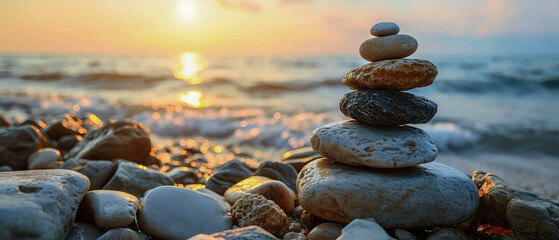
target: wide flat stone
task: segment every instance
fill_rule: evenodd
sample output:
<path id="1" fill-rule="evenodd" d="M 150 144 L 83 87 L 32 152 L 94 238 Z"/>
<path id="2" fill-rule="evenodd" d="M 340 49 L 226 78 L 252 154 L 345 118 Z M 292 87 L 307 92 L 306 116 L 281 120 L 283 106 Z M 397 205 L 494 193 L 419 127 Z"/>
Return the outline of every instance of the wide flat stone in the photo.
<path id="1" fill-rule="evenodd" d="M 124 161 L 119 161 L 117 169 L 111 179 L 107 182 L 103 188 L 105 190 L 114 190 L 121 191 L 132 194 L 138 198 L 142 197 L 145 191 L 163 185 L 173 185 L 173 180 L 162 173 L 147 168 L 147 167 L 130 162 Z"/>
<path id="2" fill-rule="evenodd" d="M 418 43 L 416 39 L 411 36 L 403 34 L 396 34 L 387 36 L 372 38 L 367 40 L 362 43 L 359 49 L 359 52 L 362 58 L 368 61 L 374 62 L 379 61 L 393 59 L 399 59 L 407 57 L 414 53 L 418 47 Z"/>
<path id="3" fill-rule="evenodd" d="M 360 123 L 356 121 L 351 120 L 347 121 L 336 122 L 325 125 L 314 130 L 310 137 L 311 145 L 316 152 L 329 159 L 334 161 L 356 166 L 366 166 L 380 168 L 397 168 L 413 166 L 435 160 L 437 153 L 437 149 L 435 145 L 428 135 L 423 130 L 409 126 L 386 127 L 374 126 Z"/>
<path id="4" fill-rule="evenodd" d="M 416 59 L 395 59 L 389 60 L 379 61 L 363 65 L 353 69 L 348 72 L 342 81 L 347 86 L 353 90 L 362 90 L 366 89 L 379 90 L 386 90 L 403 91 L 415 88 L 431 85 L 438 73 L 437 67 L 432 63 L 426 60 Z"/>
<path id="5" fill-rule="evenodd" d="M 265 177 L 259 176 L 254 176 L 243 180 L 228 189 L 224 194 L 225 199 L 231 204 L 233 204 L 245 194 L 249 193 L 262 195 L 267 199 L 275 202 L 286 214 L 290 214 L 293 212 L 295 197 L 295 192 L 288 187 L 282 182 Z"/>
<path id="6" fill-rule="evenodd" d="M 0 239 L 65 239 L 70 232 L 79 203 L 89 188 L 89 180 L 84 176 L 74 171 L 58 169 L 54 170 L 36 170 L 4 172 L 0 173 Z"/>
<path id="7" fill-rule="evenodd" d="M 479 198 L 475 184 L 465 175 L 457 170 L 438 163 L 429 163 L 414 167 L 395 169 L 385 169 L 361 167 L 354 167 L 324 159 L 319 159 L 308 164 L 299 175 L 298 180 L 299 200 L 304 209 L 314 215 L 327 220 L 343 223 L 348 223 L 355 219 L 364 218 L 374 218 L 383 228 L 417 228 L 442 225 L 454 225 L 468 220 L 475 212 L 479 203 Z"/>
<path id="8" fill-rule="evenodd" d="M 177 187 L 163 186 L 151 190 L 147 193 L 142 202 L 142 207 L 138 212 L 138 223 L 141 231 L 146 233 L 150 236 L 160 239 L 186 239 L 199 234 L 211 234 L 231 229 L 232 222 L 227 215 L 226 209 L 219 203 L 211 197 L 193 190 Z"/>
<path id="9" fill-rule="evenodd" d="M 90 218 L 100 228 L 104 230 L 127 227 L 129 225 L 135 220 L 139 203 L 138 198 L 130 194 L 124 192 L 108 190 L 95 190 L 87 192 L 80 206 L 78 214 L 81 217 Z"/>
<path id="10" fill-rule="evenodd" d="M 366 124 L 382 126 L 396 126 L 406 124 L 416 124 L 429 122 L 435 115 L 437 111 L 437 104 L 423 97 L 404 92 L 383 90 L 362 90 L 350 92 L 344 95 L 341 99 L 339 104 L 340 110 L 344 115 Z"/>
<path id="11" fill-rule="evenodd" d="M 27 161 L 30 155 L 41 148 L 44 144 L 45 139 L 42 133 L 36 127 L 29 125 L 14 127 L 0 128 L 0 166 L 5 165 L 10 167 L 15 170 L 23 170 L 27 169 Z"/>

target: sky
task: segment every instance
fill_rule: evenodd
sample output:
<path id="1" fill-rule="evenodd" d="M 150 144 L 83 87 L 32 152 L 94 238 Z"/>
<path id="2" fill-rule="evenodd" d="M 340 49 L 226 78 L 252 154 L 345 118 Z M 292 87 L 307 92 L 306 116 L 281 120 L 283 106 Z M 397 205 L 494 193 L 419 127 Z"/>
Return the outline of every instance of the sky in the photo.
<path id="1" fill-rule="evenodd" d="M 0 54 L 55 54 L 168 55 L 188 51 L 193 51 L 208 55 L 357 55 L 360 43 L 371 37 L 369 30 L 374 23 L 385 21 L 395 22 L 400 26 L 401 32 L 415 37 L 419 43 L 418 55 L 559 55 L 559 1 L 555 0 L 389 0 L 383 1 L 359 0 L 136 0 L 0 0 Z"/>

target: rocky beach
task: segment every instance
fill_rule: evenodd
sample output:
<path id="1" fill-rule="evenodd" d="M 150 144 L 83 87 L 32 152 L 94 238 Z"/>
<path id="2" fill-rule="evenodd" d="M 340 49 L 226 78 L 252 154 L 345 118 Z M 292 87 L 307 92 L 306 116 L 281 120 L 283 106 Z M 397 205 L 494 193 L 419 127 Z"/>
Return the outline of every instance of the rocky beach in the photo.
<path id="1" fill-rule="evenodd" d="M 105 99 L 50 96 L 33 100 L 33 93 L 7 93 L 0 98 L 0 105 L 4 111 L 0 116 L 0 239 L 281 239 L 290 240 L 367 239 L 430 240 L 447 239 L 518 240 L 531 239 L 559 239 L 559 191 L 548 174 L 526 181 L 526 186 L 517 187 L 529 173 L 509 171 L 524 168 L 525 161 L 510 162 L 510 158 L 486 163 L 448 157 L 450 149 L 476 145 L 450 134 L 444 142 L 434 124 L 440 105 L 447 104 L 419 95 L 437 87 L 440 69 L 430 60 L 408 58 L 421 46 L 413 36 L 400 33 L 400 26 L 391 22 L 380 22 L 369 29 L 372 37 L 361 44 L 358 52 L 366 63 L 354 67 L 335 83 L 328 84 L 353 90 L 337 90 L 339 103 L 334 106 L 318 105 L 323 109 L 337 109 L 320 115 L 302 111 L 284 115 L 274 110 L 270 120 L 257 110 L 219 107 L 202 114 L 175 106 L 155 103 L 120 103 L 122 108 L 107 108 Z M 533 170 L 544 173 L 556 169 L 558 162 L 533 162 Z M 253 89 L 272 88 L 276 91 L 287 91 L 291 88 L 312 88 L 313 82 L 295 86 L 279 86 L 262 85 Z M 510 183 L 499 177 L 501 173 L 520 176 Z M 320 94 L 311 94 L 314 99 L 302 104 L 319 103 Z M 202 103 L 189 101 L 194 111 Z M 486 171 L 488 166 L 498 172 Z"/>

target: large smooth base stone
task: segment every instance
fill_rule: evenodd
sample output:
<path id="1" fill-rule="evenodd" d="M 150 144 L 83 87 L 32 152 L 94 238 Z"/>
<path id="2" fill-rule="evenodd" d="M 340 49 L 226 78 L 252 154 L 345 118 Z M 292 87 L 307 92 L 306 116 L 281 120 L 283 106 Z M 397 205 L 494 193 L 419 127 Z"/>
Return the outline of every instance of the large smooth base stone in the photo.
<path id="1" fill-rule="evenodd" d="M 364 218 L 374 218 L 383 228 L 417 228 L 442 225 L 454 225 L 468 220 L 475 212 L 479 203 L 479 198 L 476 186 L 467 176 L 457 170 L 438 163 L 429 163 L 414 167 L 395 169 L 384 169 L 348 166 L 325 159 L 320 159 L 310 163 L 301 171 L 297 182 L 300 203 L 306 211 L 321 218 L 335 222 L 348 223 L 355 219 Z"/>
<path id="2" fill-rule="evenodd" d="M 423 130 L 409 126 L 385 127 L 367 125 L 356 121 L 342 121 L 325 125 L 316 129 L 311 135 L 310 139 L 312 147 L 316 152 L 329 159 L 338 162 L 350 165 L 359 166 L 366 166 L 380 168 L 397 168 L 414 166 L 435 160 L 437 153 L 437 148 L 431 139 Z"/>
<path id="3" fill-rule="evenodd" d="M 435 115 L 437 111 L 437 104 L 423 97 L 403 92 L 383 90 L 362 90 L 348 93 L 343 96 L 339 104 L 340 110 L 344 115 L 366 124 L 382 126 L 396 126 L 406 124 L 416 124 L 429 122 Z"/>
<path id="4" fill-rule="evenodd" d="M 16 171 L 0 173 L 0 239 L 65 239 L 70 232 L 79 203 L 89 188 L 89 180 L 85 176 L 73 171 L 56 169 L 58 170 L 40 170 Z"/>
<path id="5" fill-rule="evenodd" d="M 348 72 L 341 82 L 353 90 L 362 90 L 366 89 L 379 90 L 386 90 L 403 91 L 419 87 L 423 87 L 431 85 L 438 73 L 437 68 L 434 64 L 426 60 L 416 59 L 395 59 L 393 60 L 387 60 L 370 63 L 353 69 Z"/>

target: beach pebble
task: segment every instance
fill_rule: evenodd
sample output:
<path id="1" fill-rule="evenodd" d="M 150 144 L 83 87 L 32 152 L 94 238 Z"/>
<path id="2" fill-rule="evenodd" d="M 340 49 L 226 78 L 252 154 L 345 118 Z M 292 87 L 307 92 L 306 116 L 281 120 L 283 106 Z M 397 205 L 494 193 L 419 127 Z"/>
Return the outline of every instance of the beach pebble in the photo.
<path id="1" fill-rule="evenodd" d="M 173 180 L 162 173 L 154 170 L 148 169 L 144 166 L 129 162 L 120 160 L 118 163 L 117 170 L 109 181 L 105 185 L 102 189 L 107 190 L 114 190 L 121 191 L 132 194 L 138 198 L 142 197 L 145 191 L 163 185 L 173 185 Z"/>
<path id="2" fill-rule="evenodd" d="M 339 224 L 330 222 L 325 222 L 327 223 L 322 223 L 318 225 L 309 232 L 307 236 L 308 240 L 334 240 L 338 238 L 340 236 L 342 232 L 343 226 Z"/>
<path id="3" fill-rule="evenodd" d="M 250 226 L 216 233 L 210 235 L 204 234 L 199 234 L 189 239 L 190 240 L 247 240 L 251 239 L 264 240 L 277 240 L 277 238 L 272 235 L 268 232 L 260 227 L 256 226 Z"/>
<path id="4" fill-rule="evenodd" d="M 301 148 L 293 150 L 286 152 L 282 155 L 282 161 L 293 159 L 303 158 L 313 156 L 318 154 L 310 147 L 303 147 L 305 148 Z"/>
<path id="5" fill-rule="evenodd" d="M 0 116 L 0 128 L 7 127 L 11 126 L 10 122 L 3 116 Z"/>
<path id="6" fill-rule="evenodd" d="M 541 197 L 509 184 L 499 177 L 490 173 L 486 173 L 481 171 L 477 171 L 472 174 L 472 179 L 479 188 L 480 200 L 479 214 L 476 217 L 478 222 L 498 226 L 510 226 L 514 231 L 514 235 L 521 239 L 559 239 L 559 201 Z"/>
<path id="7" fill-rule="evenodd" d="M 301 226 L 308 230 L 310 230 L 317 226 L 318 225 L 324 222 L 326 222 L 325 220 L 315 216 L 308 212 L 304 210 L 303 210 L 299 219 Z"/>
<path id="8" fill-rule="evenodd" d="M 445 240 L 449 239 L 456 240 L 469 240 L 471 239 L 460 230 L 454 227 L 441 227 L 436 229 L 431 233 L 427 239 L 428 240 Z"/>
<path id="9" fill-rule="evenodd" d="M 108 190 L 94 190 L 88 192 L 82 201 L 78 210 L 78 216 L 81 218 L 88 218 L 88 220 L 95 223 L 101 229 L 106 230 L 116 228 L 126 227 L 132 223 L 136 217 L 136 213 L 139 203 L 138 198 L 130 194 L 124 192 Z"/>
<path id="10" fill-rule="evenodd" d="M 417 238 L 411 233 L 405 230 L 401 229 L 395 229 L 394 232 L 394 237 L 398 240 L 417 240 Z"/>
<path id="11" fill-rule="evenodd" d="M 386 90 L 403 91 L 426 86 L 432 84 L 438 73 L 437 68 L 434 64 L 426 60 L 416 59 L 398 59 L 394 60 L 388 60 L 369 63 L 353 69 L 348 72 L 341 82 L 353 90 L 362 90 L 366 89 L 379 90 Z"/>
<path id="12" fill-rule="evenodd" d="M 288 164 L 270 161 L 266 161 L 260 165 L 258 169 L 254 172 L 254 176 L 262 176 L 267 177 L 271 179 L 280 181 L 287 185 L 291 190 L 296 191 L 296 186 L 297 172 L 294 167 Z"/>
<path id="13" fill-rule="evenodd" d="M 423 130 L 409 126 L 386 127 L 374 126 L 360 123 L 354 120 L 331 123 L 318 128 L 311 133 L 310 141 L 314 150 L 326 158 L 338 162 L 356 166 L 366 166 L 380 168 L 397 168 L 413 166 L 435 160 L 437 153 L 437 149 L 435 145 L 428 135 Z"/>
<path id="14" fill-rule="evenodd" d="M 253 176 L 239 182 L 227 190 L 224 194 L 225 199 L 231 204 L 233 204 L 245 194 L 249 193 L 262 195 L 267 199 L 275 202 L 286 214 L 290 214 L 293 212 L 295 197 L 295 193 L 282 182 L 265 177 L 259 176 Z"/>
<path id="15" fill-rule="evenodd" d="M 214 199 L 206 195 L 193 190 L 177 187 L 167 186 L 163 186 L 150 190 L 143 199 L 141 203 L 142 207 L 138 212 L 138 223 L 141 231 L 146 233 L 150 236 L 160 239 L 186 239 L 199 234 L 211 234 L 231 229 L 232 223 L 227 215 L 227 211 Z"/>
<path id="16" fill-rule="evenodd" d="M 342 223 L 348 223 L 355 219 L 364 218 L 374 218 L 383 228 L 417 228 L 441 225 L 454 225 L 468 220 L 475 212 L 479 203 L 478 193 L 474 183 L 465 175 L 457 170 L 439 163 L 428 163 L 413 167 L 394 169 L 386 169 L 359 167 L 354 167 L 334 162 L 327 159 L 319 159 L 308 164 L 299 175 L 298 180 L 299 200 L 304 209 L 314 215 L 327 220 Z"/>
<path id="17" fill-rule="evenodd" d="M 359 49 L 359 52 L 362 58 L 368 61 L 373 62 L 392 59 L 401 59 L 407 57 L 411 55 L 417 50 L 418 46 L 416 39 L 411 36 L 403 34 L 397 34 L 388 36 L 373 38 L 367 40 L 362 43 Z"/>
<path id="18" fill-rule="evenodd" d="M 5 166 L 0 166 L 0 172 L 6 172 L 13 171 L 13 170 L 10 166 L 4 165 Z"/>
<path id="19" fill-rule="evenodd" d="M 113 162 L 100 160 L 99 161 L 80 159 L 70 159 L 65 162 L 58 168 L 63 169 L 67 169 L 79 172 L 86 176 L 90 179 L 90 190 L 94 190 L 101 189 L 112 177 L 115 172 L 117 164 Z"/>
<path id="20" fill-rule="evenodd" d="M 68 136 L 61 137 L 58 141 L 58 149 L 62 150 L 63 151 L 68 151 L 72 148 L 80 141 L 84 138 L 83 137 L 79 135 L 66 135 Z"/>
<path id="21" fill-rule="evenodd" d="M 368 218 L 366 219 L 356 219 L 343 228 L 342 235 L 337 240 L 345 240 L 364 239 L 387 240 L 395 240 L 394 238 L 390 237 L 386 231 L 372 218 Z"/>
<path id="22" fill-rule="evenodd" d="M 404 92 L 384 90 L 362 90 L 350 92 L 344 95 L 339 104 L 340 110 L 343 114 L 360 122 L 372 125 L 385 126 L 396 126 L 406 124 L 416 124 L 429 122 L 435 115 L 437 111 L 437 104 L 423 97 Z"/>
<path id="23" fill-rule="evenodd" d="M 262 228 L 278 238 L 283 238 L 284 234 L 288 231 L 290 223 L 284 211 L 276 204 L 272 201 L 267 199 L 260 195 L 247 193 L 243 195 L 240 199 L 235 202 L 231 209 L 231 215 L 237 225 L 241 227 L 245 227 L 254 225 Z"/>
<path id="24" fill-rule="evenodd" d="M 289 232 L 285 234 L 283 240 L 307 240 L 307 237 L 302 233 L 293 232 Z"/>
<path id="25" fill-rule="evenodd" d="M 374 25 L 373 26 L 370 30 L 371 35 L 379 37 L 393 35 L 397 34 L 400 30 L 399 26 L 395 23 L 391 22 L 381 22 Z"/>
<path id="26" fill-rule="evenodd" d="M 188 169 L 190 168 L 184 167 L 177 167 L 167 172 L 165 172 L 165 175 L 171 178 L 176 183 L 185 185 L 190 184 L 195 184 L 200 182 L 200 179 L 195 171 Z"/>
<path id="27" fill-rule="evenodd" d="M 28 170 L 47 169 L 55 169 L 59 167 L 62 160 L 60 153 L 57 149 L 49 148 L 42 148 L 30 155 L 28 159 Z"/>
<path id="28" fill-rule="evenodd" d="M 149 136 L 140 123 L 132 121 L 120 121 L 116 122 L 108 121 L 100 128 L 90 132 L 84 136 L 83 140 L 76 144 L 64 158 L 78 158 L 96 160 L 107 160 L 122 159 L 137 163 L 146 165 L 151 148 L 151 142 Z"/>
<path id="29" fill-rule="evenodd" d="M 284 160 L 283 163 L 286 164 L 290 165 L 299 173 L 304 166 L 310 162 L 317 159 L 323 157 L 318 154 L 308 157 L 294 159 Z"/>
<path id="30" fill-rule="evenodd" d="M 81 124 L 73 119 L 69 114 L 65 114 L 60 120 L 53 124 L 46 127 L 43 131 L 48 138 L 54 140 L 58 140 L 63 137 L 70 135 L 82 135 L 86 134 L 87 130 L 81 126 Z"/>
<path id="31" fill-rule="evenodd" d="M 300 219 L 304 210 L 302 207 L 303 206 L 298 205 L 300 206 L 295 207 L 292 214 L 292 217 L 296 219 Z"/>
<path id="32" fill-rule="evenodd" d="M 199 188 L 195 189 L 192 189 L 200 193 L 205 194 L 210 197 L 214 198 L 222 207 L 228 211 L 230 210 L 231 206 L 225 199 L 224 197 L 208 189 L 204 188 Z"/>
<path id="33" fill-rule="evenodd" d="M 139 233 L 131 229 L 127 228 L 117 228 L 109 230 L 105 233 L 99 238 L 96 240 L 117 240 L 115 239 L 122 240 L 140 240 L 140 238 Z"/>
<path id="34" fill-rule="evenodd" d="M 249 177 L 253 175 L 253 172 L 249 170 L 246 166 L 237 159 L 232 160 L 224 164 L 213 174 L 211 176 L 206 183 L 206 188 L 211 190 L 221 195 L 223 195 L 226 190 L 240 181 Z"/>
<path id="35" fill-rule="evenodd" d="M 101 236 L 103 235 L 103 231 L 98 228 L 97 226 L 82 222 L 74 222 L 74 223 L 71 230 L 66 239 L 67 240 L 96 240 Z"/>
<path id="36" fill-rule="evenodd" d="M 47 126 L 45 122 L 39 119 L 35 118 L 29 118 L 31 119 L 27 119 L 20 124 L 18 125 L 23 126 L 28 125 L 35 126 L 36 128 L 41 130 L 42 129 L 46 128 Z"/>
<path id="37" fill-rule="evenodd" d="M 36 127 L 27 125 L 16 127 L 0 128 L 0 165 L 10 166 L 14 170 L 23 170 L 27 169 L 27 161 L 30 155 L 41 148 L 43 145 L 45 140 L 43 135 Z"/>
<path id="38" fill-rule="evenodd" d="M 89 180 L 84 176 L 74 171 L 57 169 L 51 170 L 34 170 L 5 172 L 0 174 L 0 239 L 17 239 L 25 237 L 25 239 L 65 239 L 70 232 L 79 203 L 89 188 Z"/>

